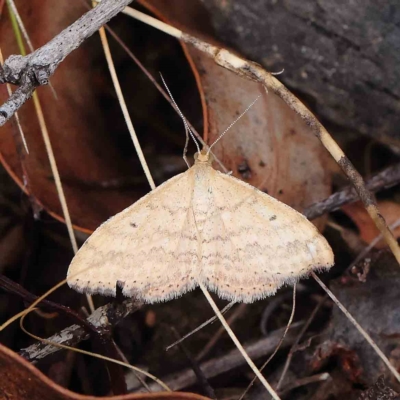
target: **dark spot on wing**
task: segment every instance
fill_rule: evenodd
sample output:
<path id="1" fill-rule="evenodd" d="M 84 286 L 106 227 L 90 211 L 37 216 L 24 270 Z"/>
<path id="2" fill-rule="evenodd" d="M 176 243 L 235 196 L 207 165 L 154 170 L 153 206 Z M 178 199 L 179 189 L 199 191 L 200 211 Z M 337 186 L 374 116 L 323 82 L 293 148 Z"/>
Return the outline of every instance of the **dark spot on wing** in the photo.
<path id="1" fill-rule="evenodd" d="M 238 165 L 237 169 L 238 171 L 241 175 L 243 179 L 250 179 L 252 176 L 252 172 L 250 167 L 248 164 L 247 160 L 243 160 L 243 162 Z"/>
<path id="2" fill-rule="evenodd" d="M 270 217 L 269 220 L 272 221 L 277 219 L 277 217 L 278 216 L 274 215 Z"/>

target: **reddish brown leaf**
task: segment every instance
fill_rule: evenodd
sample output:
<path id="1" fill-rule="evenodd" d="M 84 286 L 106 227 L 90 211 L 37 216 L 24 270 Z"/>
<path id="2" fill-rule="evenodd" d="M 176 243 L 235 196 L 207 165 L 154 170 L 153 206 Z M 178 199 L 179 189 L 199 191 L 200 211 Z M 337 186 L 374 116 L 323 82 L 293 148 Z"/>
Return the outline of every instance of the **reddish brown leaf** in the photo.
<path id="1" fill-rule="evenodd" d="M 365 209 L 361 202 L 354 203 L 343 206 L 342 209 L 352 220 L 356 225 L 360 233 L 361 238 L 368 244 L 380 234 L 374 223 Z M 381 201 L 378 205 L 380 211 L 389 226 L 398 220 L 400 216 L 400 205 L 391 201 Z M 383 248 L 387 246 L 385 242 L 382 240 L 374 247 Z M 393 232 L 396 238 L 400 237 L 400 227 L 397 227 Z"/>
<path id="2" fill-rule="evenodd" d="M 38 91 L 73 223 L 82 230 L 91 231 L 108 218 L 134 202 L 148 191 L 149 187 L 137 158 L 113 89 L 98 35 L 95 34 L 64 60 L 50 81 L 57 94 L 56 101 L 50 87 L 40 87 Z M 21 188 L 33 196 L 55 218 L 63 220 L 60 204 L 32 101 L 28 101 L 19 112 L 29 149 L 29 156 L 24 153 L 16 125 L 11 121 L 3 127 L 0 139 L 0 159 L 9 173 Z M 152 172 L 156 173 L 162 158 L 170 157 L 166 160 L 168 169 L 176 168 L 168 150 L 177 144 L 174 137 L 164 138 L 170 131 L 164 129 L 163 123 L 168 127 L 170 116 L 162 120 L 163 107 L 168 108 L 181 129 L 181 123 L 170 107 L 159 95 L 142 73 L 134 69 L 134 64 L 110 38 L 116 65 L 124 90 L 135 125 L 143 128 L 138 130 L 146 153 Z M 87 9 L 84 2 L 59 1 L 56 8 L 51 0 L 35 0 L 31 2 L 15 1 L 35 47 L 41 46 L 82 15 Z M 19 53 L 6 9 L 0 23 L 0 44 L 4 57 Z M 136 46 L 135 50 L 157 70 L 160 56 L 154 53 L 154 43 L 158 46 L 159 42 L 142 30 L 141 34 L 147 39 L 136 38 L 144 47 Z M 116 28 L 124 39 L 129 41 L 134 30 L 134 21 L 120 15 Z M 166 39 L 161 50 L 172 55 L 181 50 L 178 42 L 140 23 L 141 30 L 145 28 Z M 179 65 L 182 55 L 177 64 L 182 71 L 179 79 L 186 79 L 188 91 L 193 85 L 185 72 L 189 69 Z M 8 95 L 5 84 L 0 86 L 0 102 L 4 102 Z M 182 129 L 179 144 L 180 154 L 184 143 L 184 133 Z M 154 118 L 154 108 L 159 109 L 160 118 Z M 184 167 L 184 162 L 180 157 L 178 168 Z M 20 156 L 16 150 L 15 139 L 18 144 Z M 200 114 L 200 106 L 196 104 L 196 108 Z M 157 158 L 151 157 L 156 152 Z"/>
<path id="3" fill-rule="evenodd" d="M 38 89 L 45 115 L 73 222 L 79 229 L 91 231 L 110 216 L 120 211 L 143 195 L 148 189 L 118 108 L 98 38 L 94 35 L 60 65 L 51 81 L 58 95 L 56 102 L 49 87 Z M 214 149 L 217 155 L 233 174 L 300 210 L 305 206 L 324 198 L 330 193 L 330 177 L 323 165 L 325 154 L 319 142 L 286 105 L 272 93 L 266 94 L 263 88 L 215 65 L 213 61 L 194 48 L 183 46 L 196 78 L 203 109 L 205 135 L 210 143 L 261 93 L 262 97 L 249 113 L 228 133 Z M 21 160 L 16 153 L 13 136 L 18 137 L 17 129 L 10 122 L 3 130 L 0 138 L 1 160 L 9 172 L 22 188 L 32 194 L 47 211 L 58 219 L 63 219 L 58 198 L 32 103 L 28 102 L 19 113 L 31 152 Z M 141 74 L 119 71 L 133 114 L 134 123 L 149 147 L 164 143 L 160 148 L 170 147 L 171 135 L 168 119 L 164 112 L 153 113 L 160 108 L 150 83 L 145 86 L 138 79 Z M 41 46 L 86 11 L 82 3 L 59 2 L 55 9 L 51 1 L 34 0 L 28 3 L 19 0 L 17 4 L 35 46 Z M 143 3 L 159 16 L 191 33 L 212 35 L 208 17 L 200 2 L 187 2 L 179 0 L 169 2 L 157 0 Z M 145 40 L 132 49 L 151 59 L 162 48 L 175 64 L 176 58 L 169 43 L 174 40 L 159 32 L 156 51 Z M 5 17 L 0 25 L 1 46 L 5 56 L 18 52 L 9 22 Z M 194 108 L 201 112 L 195 95 L 187 95 L 190 78 L 181 84 L 183 111 L 191 119 Z M 142 24 L 120 15 L 117 26 L 123 39 L 129 40 Z M 122 191 L 120 187 L 111 188 L 108 184 L 122 179 L 131 178 L 142 181 L 141 185 L 134 182 Z M 165 77 L 182 76 L 182 65 L 171 67 L 153 65 L 153 73 L 173 67 L 173 72 Z M 149 153 L 150 162 L 159 162 L 160 157 L 158 149 Z M 182 127 L 178 137 L 180 152 L 184 142 Z M 8 97 L 3 84 L 0 94 L 0 102 Z M 120 64 L 131 62 L 121 56 Z"/>
<path id="4" fill-rule="evenodd" d="M 97 399 L 122 400 L 208 400 L 208 398 L 196 394 L 188 393 L 180 393 L 178 392 L 172 393 L 133 394 L 118 396 L 98 397 L 81 395 L 70 391 L 56 384 L 24 359 L 16 354 L 6 347 L 0 344 L 0 399 L 35 400 L 86 400 Z"/>

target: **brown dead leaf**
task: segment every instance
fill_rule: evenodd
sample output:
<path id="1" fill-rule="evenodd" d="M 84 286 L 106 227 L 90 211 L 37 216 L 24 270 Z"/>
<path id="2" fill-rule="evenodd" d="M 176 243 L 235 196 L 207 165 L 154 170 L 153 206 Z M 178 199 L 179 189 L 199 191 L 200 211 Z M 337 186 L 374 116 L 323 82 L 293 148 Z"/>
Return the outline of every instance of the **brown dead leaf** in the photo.
<path id="1" fill-rule="evenodd" d="M 205 400 L 210 399 L 196 394 L 175 392 L 167 393 L 133 394 L 117 396 L 99 397 L 81 395 L 70 391 L 56 384 L 37 369 L 31 364 L 6 347 L 0 344 L 0 398 L 5 399 L 28 400 L 89 400 L 93 399 L 124 400 Z"/>
<path id="2" fill-rule="evenodd" d="M 365 209 L 361 202 L 354 203 L 343 206 L 342 209 L 351 219 L 356 225 L 360 233 L 361 239 L 368 243 L 368 244 L 380 234 L 374 223 Z M 388 225 L 390 225 L 397 221 L 400 217 L 400 205 L 391 201 L 382 201 L 377 204 L 380 212 L 385 219 Z M 392 230 L 395 237 L 400 238 L 400 227 L 395 228 L 397 229 Z M 386 243 L 382 240 L 374 247 L 381 248 L 386 248 Z"/>
<path id="3" fill-rule="evenodd" d="M 56 102 L 49 87 L 38 89 L 72 219 L 76 227 L 90 232 L 106 219 L 134 202 L 149 190 L 136 156 L 116 101 L 98 38 L 95 34 L 62 63 L 51 80 L 59 98 Z M 325 152 L 318 141 L 299 118 L 273 93 L 266 94 L 263 88 L 215 65 L 213 61 L 194 48 L 182 45 L 195 76 L 203 110 L 204 136 L 211 142 L 261 93 L 262 97 L 253 108 L 221 141 L 214 149 L 216 154 L 233 174 L 299 210 L 330 195 L 330 173 L 324 167 Z M 171 112 L 170 107 L 156 93 L 150 82 L 143 83 L 133 64 L 116 46 L 114 51 L 116 62 L 130 67 L 125 70 L 118 69 L 135 126 L 136 126 L 153 173 L 161 159 L 161 153 L 172 146 L 172 155 L 181 153 L 184 142 L 184 133 L 178 117 L 172 113 L 175 123 L 179 123 L 180 129 L 171 134 L 170 116 L 161 108 L 159 102 Z M 13 137 L 18 137 L 16 128 L 10 122 L 3 130 L 0 140 L 0 159 L 10 174 L 23 189 L 33 195 L 44 208 L 57 219 L 63 220 L 58 198 L 32 103 L 28 101 L 20 113 L 30 152 L 29 156 L 18 157 Z M 125 16 L 118 16 L 113 26 L 125 41 L 139 36 L 147 39 L 129 43 L 134 53 L 140 52 L 156 77 L 158 71 L 162 71 L 185 115 L 198 126 L 195 116 L 200 112 L 199 97 L 190 93 L 190 78 L 183 74 L 183 65 L 178 65 L 171 41 L 176 44 L 173 39 Z M 28 3 L 18 0 L 17 5 L 35 46 L 41 46 L 86 11 L 81 2 L 73 3 L 66 0 L 57 2 L 56 8 L 50 0 L 34 0 Z M 213 42 L 209 16 L 200 1 L 140 1 L 159 17 L 192 33 L 203 36 L 208 33 L 208 40 Z M 3 18 L 0 25 L 0 44 L 6 56 L 18 52 L 8 19 Z M 161 50 L 173 63 L 150 63 Z M 158 36 L 152 48 L 147 34 L 137 35 L 137 28 Z M 132 183 L 125 188 L 109 185 L 122 179 L 129 179 Z M 8 97 L 3 86 L 0 93 L 0 102 Z M 170 177 L 162 175 L 157 184 Z M 179 86 L 171 81 L 174 76 L 179 81 Z M 181 171 L 176 166 L 172 175 Z"/>
<path id="4" fill-rule="evenodd" d="M 37 90 L 41 103 L 72 219 L 74 225 L 83 231 L 91 231 L 108 218 L 128 206 L 150 190 L 136 155 L 114 92 L 98 35 L 95 34 L 63 61 L 51 79 L 51 83 L 57 95 L 56 100 L 50 87 L 42 87 Z M 176 129 L 178 139 L 170 135 L 171 115 L 181 130 L 181 121 L 129 58 L 114 41 L 110 39 L 111 48 L 124 91 L 133 120 L 155 179 L 159 183 L 177 172 L 184 171 L 184 162 L 180 156 L 177 163 L 170 152 L 177 149 L 181 155 L 184 143 L 184 131 Z M 17 128 L 12 120 L 2 128 L 0 139 L 0 160 L 8 172 L 23 190 L 31 195 L 54 217 L 63 221 L 63 217 L 48 159 L 32 101 L 28 101 L 19 112 L 30 155 L 24 153 Z M 135 50 L 144 63 L 151 66 L 154 76 L 161 69 L 167 73 L 170 67 L 159 66 L 161 53 L 165 52 L 175 59 L 176 65 L 181 70 L 179 76 L 168 79 L 172 84 L 181 78 L 186 80 L 185 90 L 195 89 L 193 79 L 187 78 L 189 69 L 179 63 L 184 59 L 178 42 L 153 29 L 120 14 L 113 27 Z M 28 3 L 18 0 L 16 4 L 35 47 L 43 45 L 88 10 L 83 2 L 58 1 L 56 8 L 51 0 L 34 0 Z M 0 21 L 0 44 L 4 57 L 19 53 L 6 8 Z M 192 100 L 187 102 L 187 106 L 201 114 L 198 98 L 191 96 Z M 5 84 L 0 86 L 0 102 L 4 102 L 8 97 Z M 135 26 L 141 29 L 138 37 L 132 34 Z M 183 108 L 188 117 L 193 119 L 193 113 Z M 159 51 L 159 36 L 165 38 Z M 158 118 L 154 118 L 155 108 L 158 112 Z M 180 54 L 180 59 L 176 60 L 177 50 Z M 154 45 L 158 51 L 155 55 Z"/>

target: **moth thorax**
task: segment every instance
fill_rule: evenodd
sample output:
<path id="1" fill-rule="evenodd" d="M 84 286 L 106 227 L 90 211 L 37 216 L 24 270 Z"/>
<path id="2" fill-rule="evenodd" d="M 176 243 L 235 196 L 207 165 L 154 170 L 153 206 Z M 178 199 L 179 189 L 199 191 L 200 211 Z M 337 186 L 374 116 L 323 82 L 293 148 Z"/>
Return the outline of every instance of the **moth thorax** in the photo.
<path id="1" fill-rule="evenodd" d="M 207 164 L 211 165 L 213 160 L 213 158 L 211 154 L 209 154 L 207 150 L 204 149 L 200 151 L 202 152 L 196 152 L 194 156 L 195 164 L 199 164 L 199 163 L 203 164 Z"/>

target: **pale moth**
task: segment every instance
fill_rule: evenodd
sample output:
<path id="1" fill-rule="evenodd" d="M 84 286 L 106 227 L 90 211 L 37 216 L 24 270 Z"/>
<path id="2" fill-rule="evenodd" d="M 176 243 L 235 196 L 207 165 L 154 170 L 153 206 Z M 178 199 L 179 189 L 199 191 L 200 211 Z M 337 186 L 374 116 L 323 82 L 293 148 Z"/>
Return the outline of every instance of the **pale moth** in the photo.
<path id="1" fill-rule="evenodd" d="M 88 239 L 73 258 L 67 276 L 68 285 L 78 291 L 91 294 L 116 295 L 116 285 L 120 286 L 124 295 L 150 303 L 170 300 L 190 291 L 201 283 L 224 299 L 250 303 L 274 294 L 282 285 L 294 283 L 314 270 L 329 269 L 335 261 L 330 246 L 313 224 L 297 211 L 239 179 L 213 169 L 210 150 L 203 150 L 195 154 L 195 163 L 191 168 L 167 181 L 132 205 L 102 224 Z"/>

